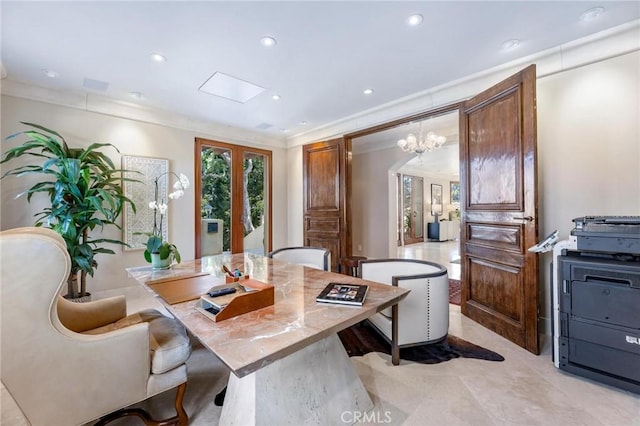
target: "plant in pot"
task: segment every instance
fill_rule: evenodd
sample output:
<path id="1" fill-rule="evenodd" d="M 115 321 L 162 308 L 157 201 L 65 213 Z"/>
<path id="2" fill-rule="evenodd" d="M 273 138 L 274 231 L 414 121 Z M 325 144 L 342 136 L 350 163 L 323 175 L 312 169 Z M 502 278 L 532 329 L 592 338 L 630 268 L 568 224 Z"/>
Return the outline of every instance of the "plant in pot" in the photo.
<path id="1" fill-rule="evenodd" d="M 165 269 L 169 268 L 174 258 L 177 263 L 181 262 L 180 253 L 175 245 L 163 240 L 162 233 L 164 219 L 168 211 L 168 201 L 161 196 L 159 189 L 160 183 L 160 179 L 167 175 L 176 177 L 177 179 L 173 186 L 174 191 L 168 195 L 169 200 L 174 200 L 183 196 L 190 183 L 188 177 L 181 173 L 178 175 L 173 172 L 165 172 L 158 176 L 154 180 L 154 199 L 148 204 L 154 213 L 154 221 L 152 231 L 147 233 L 138 233 L 149 237 L 148 238 L 144 255 L 146 261 L 152 264 L 155 269 Z"/>
<path id="2" fill-rule="evenodd" d="M 86 275 L 93 276 L 98 265 L 95 259 L 95 254 L 116 254 L 113 250 L 103 247 L 104 244 L 126 245 L 123 241 L 95 236 L 106 226 L 122 227 L 116 222 L 125 204 L 129 203 L 135 212 L 135 205 L 123 192 L 121 184 L 123 180 L 136 181 L 132 179 L 123 177 L 123 170 L 116 168 L 110 158 L 102 152 L 102 148 L 109 147 L 120 153 L 114 145 L 107 143 L 94 143 L 85 148 L 70 148 L 60 134 L 37 124 L 21 122 L 32 129 L 10 135 L 7 140 L 22 136 L 28 138 L 23 144 L 7 150 L 4 154 L 0 164 L 25 156 L 29 156 L 41 160 L 41 164 L 26 164 L 4 172 L 1 178 L 9 176 L 41 175 L 44 179 L 18 195 L 18 197 L 26 194 L 28 203 L 36 193 L 46 193 L 49 197 L 51 204 L 35 215 L 36 219 L 35 226 L 48 226 L 61 235 L 65 241 L 71 260 L 71 271 L 68 281 L 67 297 L 71 299 L 86 297 L 88 293 L 86 289 Z"/>

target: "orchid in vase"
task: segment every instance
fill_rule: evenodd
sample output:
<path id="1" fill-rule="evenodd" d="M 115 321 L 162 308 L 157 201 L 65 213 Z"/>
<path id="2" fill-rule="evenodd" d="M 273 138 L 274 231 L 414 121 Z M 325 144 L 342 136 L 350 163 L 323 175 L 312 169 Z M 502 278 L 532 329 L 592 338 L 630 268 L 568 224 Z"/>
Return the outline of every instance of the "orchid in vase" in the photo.
<path id="1" fill-rule="evenodd" d="M 149 204 L 149 208 L 153 210 L 154 218 L 153 228 L 152 232 L 141 234 L 149 236 L 147 241 L 146 248 L 144 255 L 146 261 L 152 264 L 154 268 L 169 268 L 174 258 L 178 264 L 181 262 L 180 253 L 175 245 L 163 240 L 162 235 L 163 222 L 168 211 L 168 201 L 178 199 L 184 195 L 184 191 L 189 187 L 190 183 L 188 177 L 181 173 L 178 175 L 173 172 L 165 172 L 155 178 L 154 183 L 155 187 L 154 198 Z M 169 200 L 162 198 L 159 193 L 159 187 L 160 179 L 166 175 L 174 175 L 177 179 L 173 186 L 174 191 L 168 195 Z"/>

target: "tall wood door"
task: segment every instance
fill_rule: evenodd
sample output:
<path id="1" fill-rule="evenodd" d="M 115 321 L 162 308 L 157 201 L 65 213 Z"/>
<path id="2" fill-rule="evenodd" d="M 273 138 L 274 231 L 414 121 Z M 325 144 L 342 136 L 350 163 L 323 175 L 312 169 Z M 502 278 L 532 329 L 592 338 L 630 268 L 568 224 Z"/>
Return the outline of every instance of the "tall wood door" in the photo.
<path id="1" fill-rule="evenodd" d="M 538 254 L 527 252 L 528 247 L 536 244 L 538 236 L 537 220 L 536 81 L 535 64 L 463 103 L 460 117 L 461 184 L 463 197 L 461 242 L 462 272 L 462 313 L 533 353 L 539 354 L 538 327 Z"/>
<path id="2" fill-rule="evenodd" d="M 303 177 L 304 193 L 303 197 L 304 207 L 304 246 L 322 247 L 331 250 L 331 270 L 336 270 L 340 258 L 351 252 L 348 246 L 351 241 L 349 231 L 346 226 L 347 192 L 346 182 L 350 169 L 346 153 L 345 141 L 341 138 L 328 141 L 319 142 L 303 146 Z"/>

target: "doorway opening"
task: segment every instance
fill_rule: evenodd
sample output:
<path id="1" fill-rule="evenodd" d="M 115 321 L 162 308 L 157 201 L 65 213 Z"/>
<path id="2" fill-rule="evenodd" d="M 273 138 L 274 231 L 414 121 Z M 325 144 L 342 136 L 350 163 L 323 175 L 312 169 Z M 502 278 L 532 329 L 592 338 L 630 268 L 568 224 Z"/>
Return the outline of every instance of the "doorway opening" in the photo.
<path id="1" fill-rule="evenodd" d="M 459 197 L 459 186 L 454 198 L 451 192 L 451 181 L 459 182 L 460 159 L 458 142 L 459 122 L 458 105 L 454 105 L 377 128 L 365 134 L 351 134 L 352 156 L 351 226 L 353 254 L 384 258 L 398 256 L 398 247 L 416 243 L 427 244 L 431 242 L 428 233 L 430 223 L 450 220 L 450 211 L 455 216 L 460 210 Z M 417 135 L 421 127 L 425 133 L 430 131 L 445 137 L 445 143 L 439 148 L 422 154 L 405 152 L 398 145 L 398 140 L 407 138 L 410 133 Z M 443 223 L 443 241 L 458 240 L 460 226 L 458 219 L 455 224 Z M 406 201 L 416 203 L 410 207 L 404 205 Z M 432 190 L 439 189 L 438 194 L 432 194 Z M 414 182 L 413 178 L 421 180 L 420 184 Z M 421 192 L 416 193 L 417 186 Z"/>

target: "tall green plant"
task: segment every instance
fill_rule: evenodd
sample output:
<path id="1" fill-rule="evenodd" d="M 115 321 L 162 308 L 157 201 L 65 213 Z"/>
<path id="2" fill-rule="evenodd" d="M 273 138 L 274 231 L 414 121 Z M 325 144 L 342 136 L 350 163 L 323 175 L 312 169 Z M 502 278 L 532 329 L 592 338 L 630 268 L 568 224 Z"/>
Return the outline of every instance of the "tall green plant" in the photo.
<path id="1" fill-rule="evenodd" d="M 32 128 L 9 136 L 7 140 L 22 136 L 28 138 L 23 144 L 6 151 L 0 164 L 25 156 L 30 156 L 40 160 L 42 164 L 29 164 L 17 167 L 4 173 L 1 178 L 13 175 L 18 177 L 31 174 L 42 175 L 46 180 L 39 182 L 17 196 L 26 195 L 29 203 L 34 194 L 43 193 L 49 195 L 50 205 L 34 215 L 36 219 L 35 226 L 46 226 L 52 228 L 64 238 L 72 262 L 71 273 L 68 282 L 68 296 L 73 298 L 86 295 L 86 274 L 92 276 L 97 265 L 95 254 L 116 254 L 113 250 L 101 246 L 106 243 L 126 245 L 123 241 L 105 238 L 95 238 L 89 233 L 98 227 L 101 232 L 105 226 L 111 225 L 121 229 L 116 220 L 121 213 L 125 204 L 129 203 L 135 213 L 135 205 L 123 192 L 121 182 L 125 180 L 136 181 L 122 176 L 125 170 L 116 169 L 111 159 L 100 150 L 109 146 L 119 153 L 118 149 L 110 143 L 94 143 L 85 148 L 69 148 L 65 140 L 59 133 L 36 124 L 23 122 L 21 123 Z M 80 274 L 80 288 L 78 292 L 76 276 Z"/>

